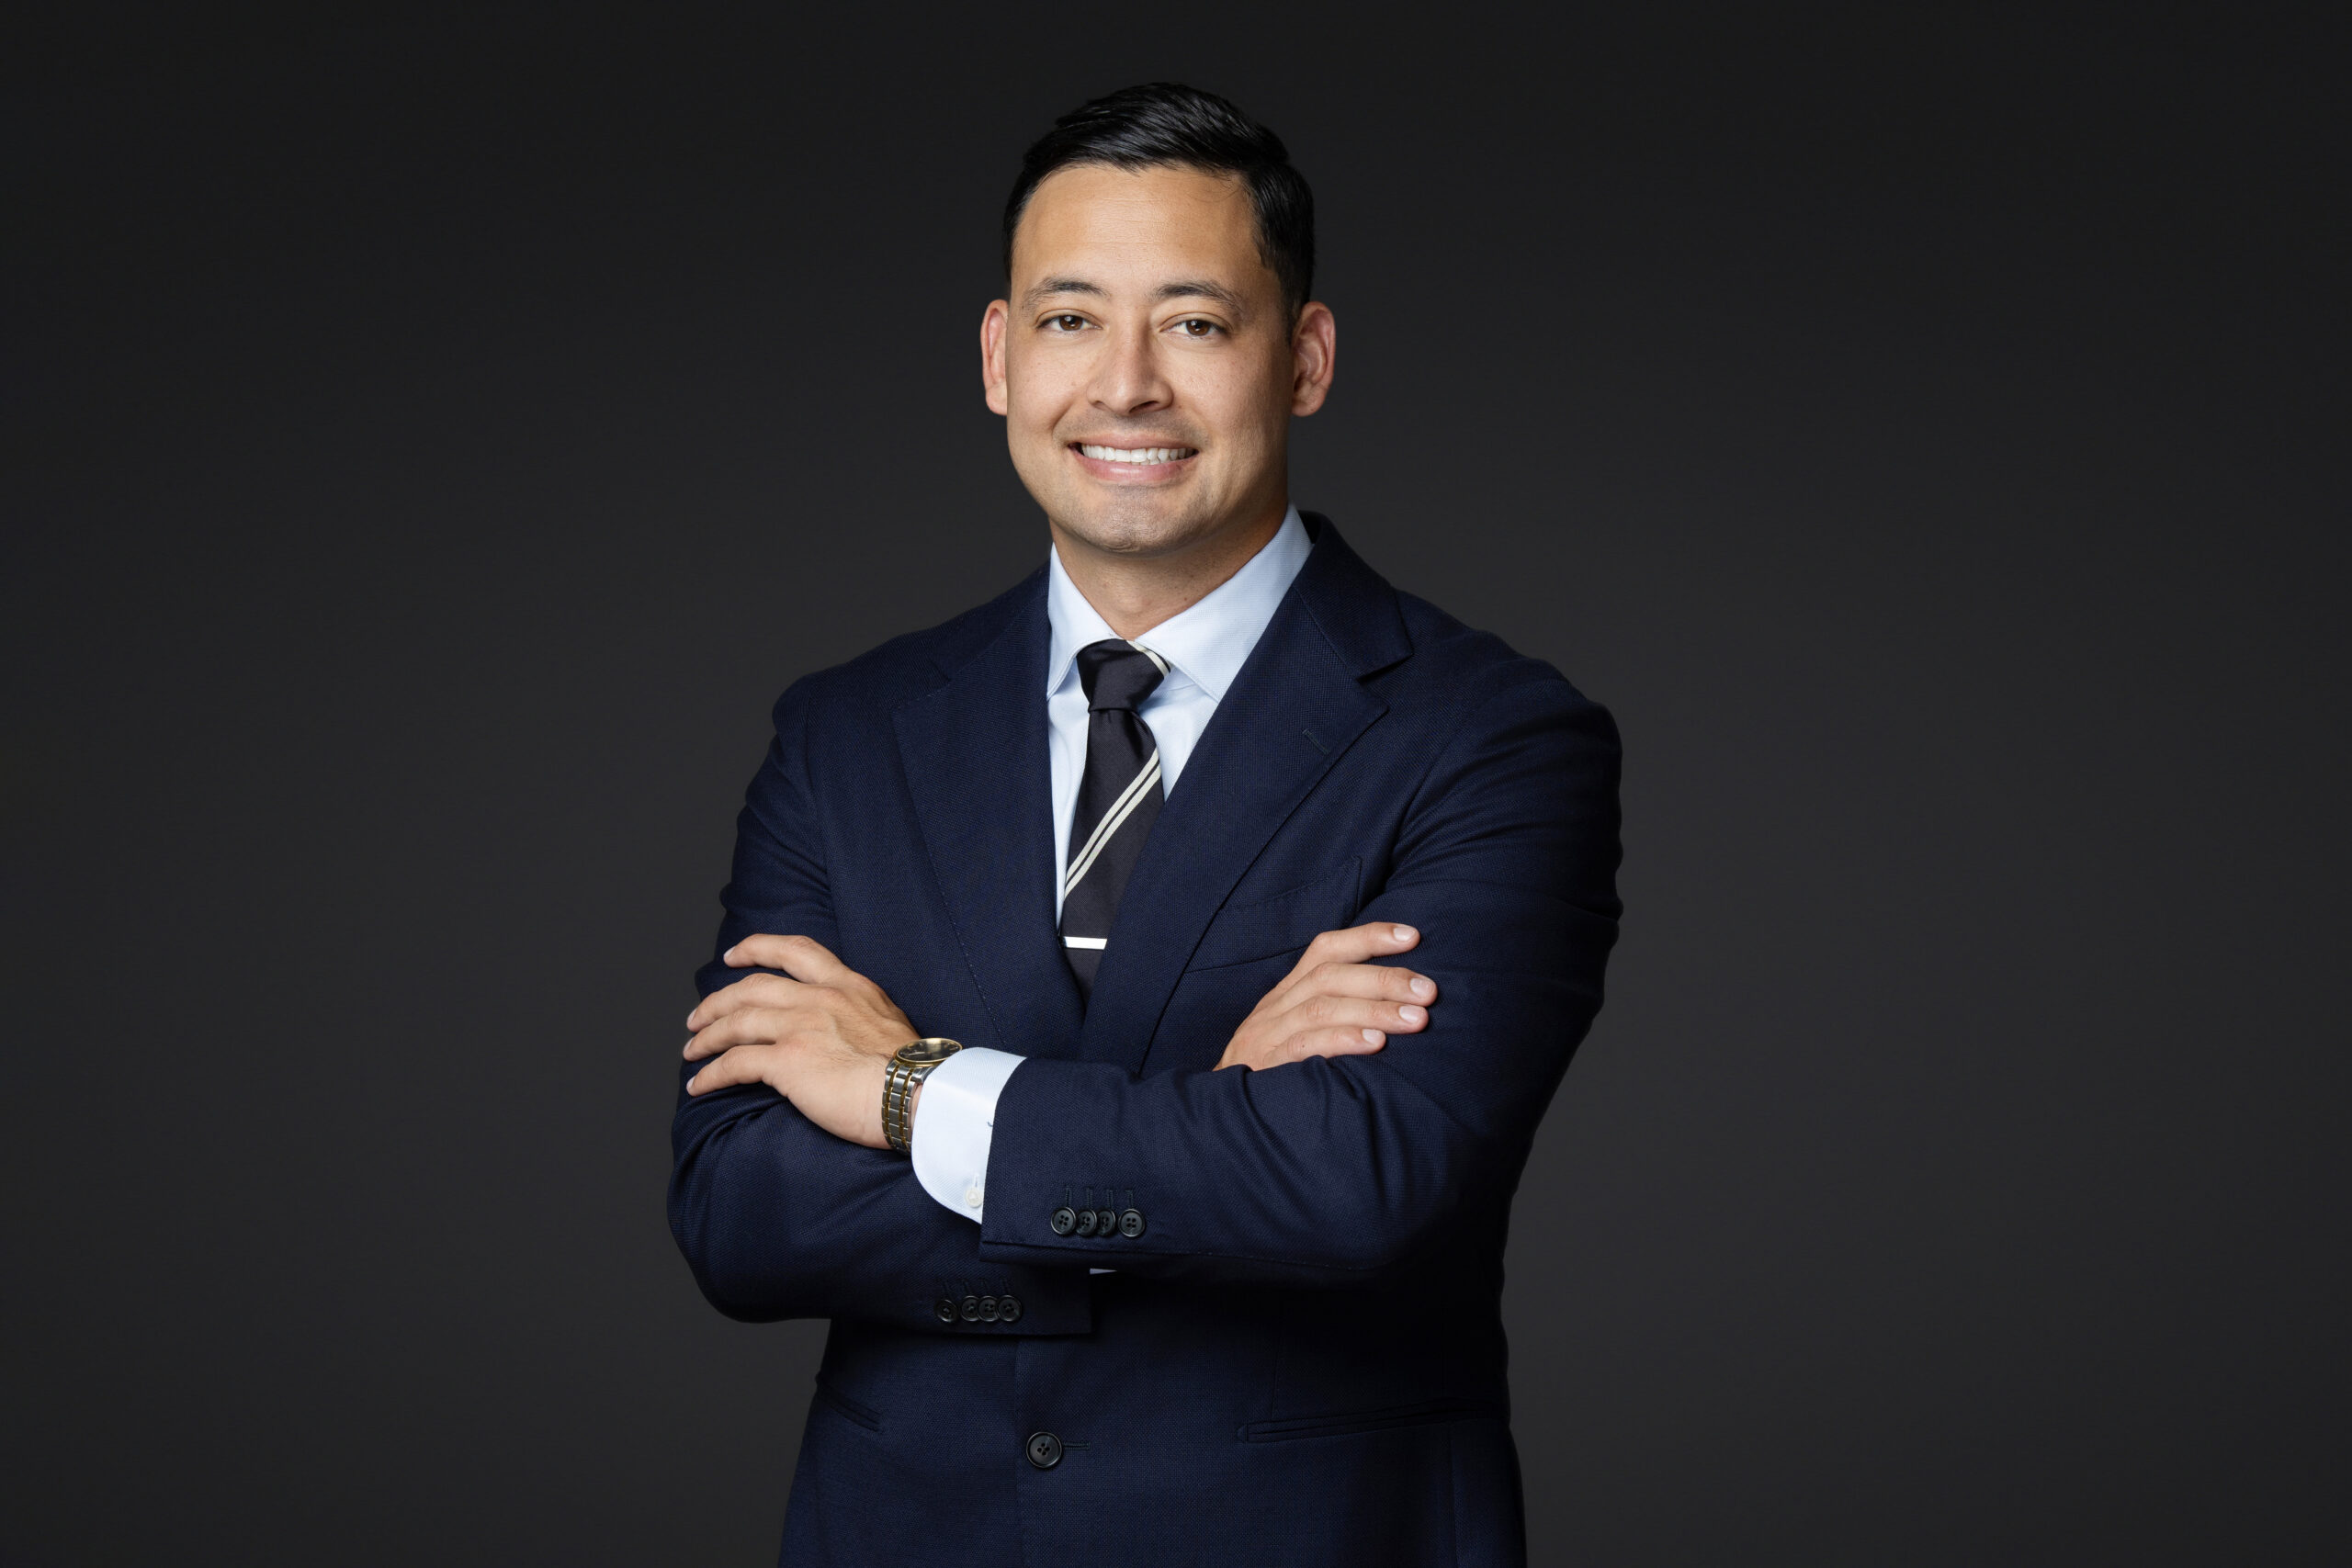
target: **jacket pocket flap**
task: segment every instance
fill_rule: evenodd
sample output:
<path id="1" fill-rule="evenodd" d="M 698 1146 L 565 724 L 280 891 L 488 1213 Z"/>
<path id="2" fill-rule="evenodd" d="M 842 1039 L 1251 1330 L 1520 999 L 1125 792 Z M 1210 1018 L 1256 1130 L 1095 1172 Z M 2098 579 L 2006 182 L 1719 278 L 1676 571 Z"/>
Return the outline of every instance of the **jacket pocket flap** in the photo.
<path id="1" fill-rule="evenodd" d="M 1485 1416 L 1500 1416 L 1502 1409 L 1493 1402 L 1466 1399 L 1443 1399 L 1386 1408 L 1334 1415 L 1268 1420 L 1244 1424 L 1238 1432 L 1241 1441 L 1268 1442 L 1340 1435 Z"/>
<path id="2" fill-rule="evenodd" d="M 816 1386 L 816 1398 L 853 1423 L 878 1434 L 882 1429 L 882 1418 L 879 1413 L 843 1393 L 821 1380 Z"/>
<path id="3" fill-rule="evenodd" d="M 1249 962 L 1304 948 L 1318 933 L 1345 926 L 1360 907 L 1361 857 L 1353 857 L 1318 879 L 1274 896 L 1221 910 L 1209 924 L 1190 964 L 1191 969 L 1205 969 Z"/>

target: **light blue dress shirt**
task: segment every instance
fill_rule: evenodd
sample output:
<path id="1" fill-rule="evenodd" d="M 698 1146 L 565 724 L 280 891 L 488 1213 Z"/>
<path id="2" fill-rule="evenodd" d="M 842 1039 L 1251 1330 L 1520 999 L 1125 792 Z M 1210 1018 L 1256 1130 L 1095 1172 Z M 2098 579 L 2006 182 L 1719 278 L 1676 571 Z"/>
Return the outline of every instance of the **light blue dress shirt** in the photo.
<path id="1" fill-rule="evenodd" d="M 1228 580 L 1192 606 L 1131 640 L 1165 660 L 1170 671 L 1137 710 L 1159 745 L 1163 788 L 1172 795 L 1194 747 L 1313 547 L 1294 505 L 1272 539 Z M 927 1192 L 944 1206 L 977 1222 L 982 1219 L 995 1105 L 1004 1084 L 1025 1058 L 1015 1054 L 977 1047 L 956 1054 L 932 1071 L 925 1082 L 910 1148 L 915 1177 Z M 1083 770 L 1089 724 L 1087 701 L 1074 661 L 1080 649 L 1117 636 L 1067 575 L 1057 551 L 1049 551 L 1047 601 L 1050 637 L 1044 687 L 1048 718 L 1057 919 L 1071 816 Z"/>

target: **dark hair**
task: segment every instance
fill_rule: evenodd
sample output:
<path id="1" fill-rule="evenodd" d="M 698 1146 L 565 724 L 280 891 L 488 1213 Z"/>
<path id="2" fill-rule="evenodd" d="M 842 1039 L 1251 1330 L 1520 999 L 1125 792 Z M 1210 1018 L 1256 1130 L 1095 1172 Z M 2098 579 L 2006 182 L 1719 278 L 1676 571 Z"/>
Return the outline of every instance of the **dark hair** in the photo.
<path id="1" fill-rule="evenodd" d="M 1309 298 L 1314 264 L 1313 197 L 1306 182 L 1290 163 L 1282 140 L 1221 96 L 1178 84 L 1156 83 L 1132 86 L 1088 102 L 1058 118 L 1054 128 L 1029 148 L 1003 213 L 1003 264 L 1009 279 L 1014 230 L 1036 186 L 1052 173 L 1072 164 L 1095 162 L 1131 171 L 1170 164 L 1239 177 L 1252 200 L 1260 256 L 1277 277 L 1293 319 Z"/>

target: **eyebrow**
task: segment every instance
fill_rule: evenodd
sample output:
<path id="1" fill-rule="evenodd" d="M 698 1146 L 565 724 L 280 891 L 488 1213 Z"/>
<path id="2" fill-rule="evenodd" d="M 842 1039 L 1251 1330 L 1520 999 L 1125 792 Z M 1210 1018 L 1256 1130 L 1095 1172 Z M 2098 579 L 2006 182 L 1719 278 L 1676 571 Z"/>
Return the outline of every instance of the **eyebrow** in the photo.
<path id="1" fill-rule="evenodd" d="M 1154 298 L 1161 301 L 1190 297 L 1210 299 L 1238 314 L 1244 312 L 1244 301 L 1231 290 L 1215 282 L 1195 279 L 1170 281 L 1154 290 Z M 1078 294 L 1107 299 L 1110 292 L 1097 284 L 1077 277 L 1048 277 L 1034 286 L 1023 295 L 1023 309 L 1032 309 L 1046 299 L 1057 294 Z"/>
<path id="2" fill-rule="evenodd" d="M 1180 280 L 1162 285 L 1155 293 L 1155 298 L 1161 300 L 1191 297 L 1204 298 L 1220 304 L 1238 314 L 1243 310 L 1245 302 L 1234 292 L 1216 283 L 1202 280 Z"/>
<path id="3" fill-rule="evenodd" d="M 1050 277 L 1042 280 L 1023 294 L 1023 302 L 1024 309 L 1033 307 L 1046 298 L 1058 294 L 1081 294 L 1108 298 L 1107 291 L 1099 286 L 1082 279 L 1071 277 Z"/>

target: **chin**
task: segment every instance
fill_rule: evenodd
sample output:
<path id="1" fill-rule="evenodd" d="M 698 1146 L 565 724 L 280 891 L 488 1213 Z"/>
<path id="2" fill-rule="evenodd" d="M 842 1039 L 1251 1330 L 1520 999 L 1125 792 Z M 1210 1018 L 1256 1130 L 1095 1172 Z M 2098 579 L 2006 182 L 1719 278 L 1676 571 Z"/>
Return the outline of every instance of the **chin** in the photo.
<path id="1" fill-rule="evenodd" d="M 1172 516 L 1139 514 L 1136 509 L 1119 508 L 1057 518 L 1064 530 L 1092 547 L 1112 554 L 1151 556 L 1178 550 L 1214 531 L 1212 525 L 1192 515 Z"/>
<path id="2" fill-rule="evenodd" d="M 1154 555 L 1180 548 L 1215 531 L 1215 516 L 1197 496 L 1179 497 L 1163 492 L 1090 493 L 1083 488 L 1057 498 L 1063 504 L 1047 510 L 1063 530 L 1096 549 L 1116 554 Z"/>

